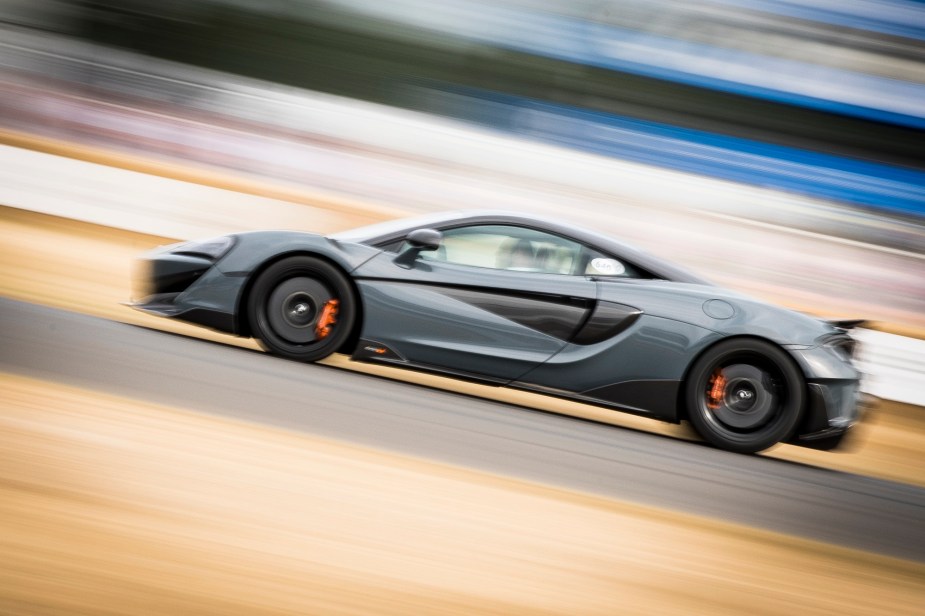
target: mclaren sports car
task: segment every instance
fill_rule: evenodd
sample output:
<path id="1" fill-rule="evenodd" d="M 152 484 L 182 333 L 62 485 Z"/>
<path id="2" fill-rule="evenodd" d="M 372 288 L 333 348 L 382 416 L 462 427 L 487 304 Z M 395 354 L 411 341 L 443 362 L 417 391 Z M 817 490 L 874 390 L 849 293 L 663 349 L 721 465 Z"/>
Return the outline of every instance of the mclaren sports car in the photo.
<path id="1" fill-rule="evenodd" d="M 354 361 L 377 362 L 551 395 L 671 422 L 688 421 L 704 440 L 724 449 L 751 454 L 783 441 L 824 450 L 836 447 L 859 416 L 859 374 L 852 363 L 853 341 L 847 330 L 856 323 L 819 320 L 720 288 L 674 265 L 591 230 L 522 214 L 463 212 L 392 221 L 329 236 L 293 231 L 248 232 L 161 247 L 142 256 L 137 263 L 133 308 L 257 340 L 270 353 L 297 361 L 314 362 L 337 352 L 349 354 Z"/>

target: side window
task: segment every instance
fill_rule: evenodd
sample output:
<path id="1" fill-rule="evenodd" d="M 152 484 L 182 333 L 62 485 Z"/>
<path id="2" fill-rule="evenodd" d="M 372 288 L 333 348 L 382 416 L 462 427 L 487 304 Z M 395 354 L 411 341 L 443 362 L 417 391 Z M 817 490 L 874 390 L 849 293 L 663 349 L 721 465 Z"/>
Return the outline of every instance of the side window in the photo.
<path id="1" fill-rule="evenodd" d="M 483 225 L 446 230 L 442 233 L 444 237 L 440 250 L 421 253 L 421 259 L 478 267 L 516 271 L 583 276 L 587 275 L 616 276 L 627 275 L 626 269 L 622 263 L 590 249 L 575 241 L 533 229 L 503 225 Z"/>

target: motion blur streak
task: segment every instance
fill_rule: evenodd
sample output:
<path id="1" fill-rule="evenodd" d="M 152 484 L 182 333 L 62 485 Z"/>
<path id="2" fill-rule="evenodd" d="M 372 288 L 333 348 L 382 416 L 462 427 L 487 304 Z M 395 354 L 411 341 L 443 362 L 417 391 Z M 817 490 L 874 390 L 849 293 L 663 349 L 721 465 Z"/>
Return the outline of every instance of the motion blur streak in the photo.
<path id="1" fill-rule="evenodd" d="M 563 491 L 365 449 L 39 381 L 0 374 L 0 612 L 30 614 L 75 613 L 346 614 L 464 614 L 761 613 L 916 614 L 925 598 L 925 565 Z"/>
<path id="2" fill-rule="evenodd" d="M 275 196 L 315 206 L 328 194 L 330 206 L 305 211 L 304 229 L 323 230 L 331 225 L 333 208 L 383 215 L 451 209 L 496 207 L 542 214 L 567 212 L 573 221 L 607 231 L 731 287 L 801 307 L 813 306 L 826 316 L 862 317 L 925 326 L 925 234 L 920 210 L 925 205 L 920 130 L 887 124 L 839 125 L 845 116 L 808 117 L 791 107 L 750 109 L 742 120 L 731 117 L 748 106 L 746 101 L 699 101 L 698 96 L 663 93 L 656 100 L 683 106 L 685 114 L 646 112 L 655 108 L 653 101 L 638 100 L 628 107 L 597 109 L 578 103 L 611 100 L 605 93 L 553 101 L 535 91 L 505 91 L 485 83 L 432 87 L 420 79 L 404 85 L 399 76 L 378 92 L 406 91 L 412 108 L 470 116 L 487 107 L 476 128 L 457 121 L 198 68 L 48 35 L 11 30 L 0 72 L 7 95 L 0 100 L 0 126 L 20 132 L 48 137 L 67 146 L 86 145 L 111 149 L 110 160 L 129 150 L 133 158 L 167 159 L 189 179 L 192 165 L 229 172 L 235 186 L 276 184 Z M 102 202 L 133 203 L 145 195 L 117 181 L 107 187 L 84 174 L 84 182 L 110 195 L 104 201 L 76 181 L 68 195 L 40 180 L 42 190 L 54 190 L 75 217 Z M 541 110 L 568 110 L 585 118 L 629 118 L 636 125 L 709 139 L 711 143 L 666 138 L 647 129 L 638 134 Z M 13 152 L 4 168 L 3 195 L 52 171 L 29 171 L 28 156 Z M 299 215 L 262 200 L 259 212 L 268 227 L 292 227 Z M 467 93 L 476 88 L 545 107 L 477 104 Z M 223 228 L 251 221 L 239 199 L 228 196 Z M 173 189 L 176 197 L 147 204 L 148 220 L 196 190 Z M 160 227 L 179 228 L 174 211 L 158 220 Z M 771 122 L 784 118 L 790 125 L 750 127 L 749 121 Z M 322 195 L 303 200 L 294 194 L 307 186 Z M 185 208 L 185 217 L 200 221 L 207 215 L 195 208 Z M 781 191 L 767 189 L 772 175 L 788 185 Z M 127 215 L 115 207 L 108 218 L 114 226 Z M 591 82 L 573 77 L 562 82 L 577 87 Z M 896 207 L 888 209 L 858 205 L 870 201 Z M 646 92 L 644 87 L 624 87 L 622 93 Z M 719 178 L 690 173 L 695 162 L 699 169 Z M 801 163 L 786 159 L 799 150 Z M 358 42 L 357 55 L 370 50 Z"/>
<path id="3" fill-rule="evenodd" d="M 42 304 L 254 350 L 255 344 L 125 309 L 133 256 L 160 243 L 233 230 L 284 227 L 326 232 L 409 213 L 451 209 L 497 208 L 566 216 L 697 270 L 714 281 L 823 316 L 868 318 L 922 337 L 925 314 L 925 4 L 911 0 L 387 0 L 42 0 L 0 0 L 0 286 L 7 332 L 0 375 L 0 614 L 117 614 L 920 614 L 925 601 L 920 516 L 925 480 L 925 408 L 881 401 L 870 410 L 847 453 L 828 454 L 782 446 L 762 456 L 744 458 L 639 431 L 689 438 L 683 428 L 519 393 L 352 364 L 340 356 L 314 367 L 38 307 Z M 332 365 L 629 428 L 621 430 L 348 373 Z M 925 391 L 910 355 L 868 356 L 908 390 Z M 215 393 L 255 424 L 206 415 Z M 182 364 L 182 371 L 164 372 L 144 348 Z M 98 363 L 92 379 L 68 381 Z"/>

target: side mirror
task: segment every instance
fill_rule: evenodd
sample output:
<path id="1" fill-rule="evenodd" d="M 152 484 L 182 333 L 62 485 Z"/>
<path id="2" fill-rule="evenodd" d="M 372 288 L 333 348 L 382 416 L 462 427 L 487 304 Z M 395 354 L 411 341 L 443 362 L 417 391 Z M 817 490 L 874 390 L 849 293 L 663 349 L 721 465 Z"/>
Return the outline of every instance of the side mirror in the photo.
<path id="1" fill-rule="evenodd" d="M 436 250 L 440 247 L 443 237 L 441 232 L 433 229 L 426 228 L 422 229 L 417 229 L 411 232 L 406 236 L 406 240 L 412 248 L 416 248 L 420 251 L 429 251 Z"/>
<path id="2" fill-rule="evenodd" d="M 431 251 L 439 249 L 442 242 L 443 236 L 441 232 L 434 229 L 424 228 L 411 231 L 406 237 L 407 246 L 393 261 L 395 264 L 407 269 L 412 267 L 420 252 L 425 251 Z"/>

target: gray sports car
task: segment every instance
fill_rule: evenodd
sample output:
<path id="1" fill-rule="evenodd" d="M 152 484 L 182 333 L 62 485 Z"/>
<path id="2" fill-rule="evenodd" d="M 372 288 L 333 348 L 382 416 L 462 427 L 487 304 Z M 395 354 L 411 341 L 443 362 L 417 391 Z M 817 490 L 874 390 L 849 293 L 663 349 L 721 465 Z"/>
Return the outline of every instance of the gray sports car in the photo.
<path id="1" fill-rule="evenodd" d="M 558 222 L 518 214 L 469 212 L 441 214 L 385 223 L 329 236 L 289 231 L 252 232 L 161 247 L 140 258 L 133 308 L 258 340 L 268 352 L 294 360 L 317 361 L 335 352 L 350 353 L 355 361 L 378 362 L 557 396 L 676 423 L 687 419 L 707 442 L 735 452 L 757 452 L 782 441 L 823 449 L 835 448 L 858 416 L 859 375 L 852 363 L 853 342 L 846 331 L 858 322 L 825 322 L 718 288 L 677 267 L 598 233 Z"/>

